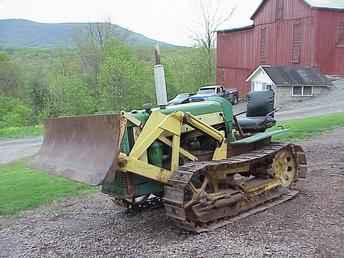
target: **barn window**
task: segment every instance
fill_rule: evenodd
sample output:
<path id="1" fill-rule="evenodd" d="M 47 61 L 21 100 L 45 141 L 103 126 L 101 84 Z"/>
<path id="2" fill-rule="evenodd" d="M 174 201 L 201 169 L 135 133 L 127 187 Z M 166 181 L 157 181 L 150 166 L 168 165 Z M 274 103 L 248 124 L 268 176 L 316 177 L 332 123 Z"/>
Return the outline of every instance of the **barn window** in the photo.
<path id="1" fill-rule="evenodd" d="M 300 62 L 301 56 L 301 51 L 303 43 L 303 37 L 302 28 L 302 24 L 300 23 L 298 23 L 293 25 L 293 30 L 292 49 L 292 63 L 297 64 L 301 63 Z"/>
<path id="2" fill-rule="evenodd" d="M 344 47 L 344 21 L 342 21 L 338 23 L 337 28 L 337 38 L 336 43 L 337 47 Z"/>
<path id="3" fill-rule="evenodd" d="M 262 63 L 266 63 L 267 51 L 267 30 L 266 28 L 262 28 L 261 30 L 260 47 L 260 62 Z"/>
<path id="4" fill-rule="evenodd" d="M 313 96 L 313 87 L 311 86 L 296 86 L 292 87 L 292 96 Z"/>
<path id="5" fill-rule="evenodd" d="M 276 3 L 276 20 L 279 20 L 283 19 L 284 5 L 284 0 L 277 0 Z"/>

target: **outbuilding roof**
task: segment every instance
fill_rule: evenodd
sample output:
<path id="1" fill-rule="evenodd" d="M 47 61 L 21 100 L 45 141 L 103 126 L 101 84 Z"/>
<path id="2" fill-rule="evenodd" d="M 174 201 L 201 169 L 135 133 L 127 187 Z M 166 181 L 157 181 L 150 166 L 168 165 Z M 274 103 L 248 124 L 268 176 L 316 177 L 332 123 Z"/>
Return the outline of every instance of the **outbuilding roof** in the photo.
<path id="1" fill-rule="evenodd" d="M 263 65 L 265 66 L 260 66 L 249 76 L 248 80 L 254 76 L 260 69 L 263 69 L 274 83 L 279 86 L 301 85 L 314 86 L 333 86 L 332 82 L 317 69 L 313 68 L 302 67 L 284 66 L 269 66 Z"/>

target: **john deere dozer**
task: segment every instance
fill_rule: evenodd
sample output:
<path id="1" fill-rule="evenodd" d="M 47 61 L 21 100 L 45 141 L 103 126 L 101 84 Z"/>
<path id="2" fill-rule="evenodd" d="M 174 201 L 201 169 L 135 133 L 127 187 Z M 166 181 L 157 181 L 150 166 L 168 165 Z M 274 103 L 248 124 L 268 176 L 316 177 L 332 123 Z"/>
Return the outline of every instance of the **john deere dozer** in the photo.
<path id="1" fill-rule="evenodd" d="M 223 98 L 213 97 L 206 101 L 134 111 L 108 115 L 98 115 L 49 119 L 45 122 L 45 133 L 44 142 L 39 153 L 32 162 L 33 166 L 48 171 L 53 174 L 62 176 L 92 185 L 102 185 L 102 192 L 111 196 L 116 202 L 129 207 L 149 206 L 153 201 L 162 201 L 167 214 L 178 226 L 194 232 L 208 231 L 248 215 L 265 209 L 289 199 L 297 193 L 293 186 L 297 179 L 305 177 L 306 171 L 306 160 L 304 152 L 299 145 L 271 141 L 273 135 L 285 132 L 287 130 L 265 131 L 276 123 L 273 117 L 273 94 L 258 92 L 250 95 L 246 118 L 233 116 L 231 104 Z"/>

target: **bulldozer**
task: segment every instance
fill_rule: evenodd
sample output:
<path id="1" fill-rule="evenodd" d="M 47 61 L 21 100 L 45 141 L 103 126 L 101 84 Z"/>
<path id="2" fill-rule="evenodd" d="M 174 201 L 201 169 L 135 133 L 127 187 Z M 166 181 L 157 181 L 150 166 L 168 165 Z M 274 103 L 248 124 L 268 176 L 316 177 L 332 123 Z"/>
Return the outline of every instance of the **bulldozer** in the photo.
<path id="1" fill-rule="evenodd" d="M 267 130 L 275 125 L 273 95 L 271 91 L 265 92 L 254 92 L 249 95 L 246 114 L 233 115 L 232 103 L 221 97 L 210 97 L 205 101 L 169 106 L 161 105 L 156 107 L 146 106 L 141 110 L 108 114 L 53 118 L 46 120 L 44 140 L 39 152 L 32 161 L 32 166 L 56 175 L 95 186 L 101 186 L 101 191 L 111 197 L 115 202 L 128 208 L 149 207 L 157 202 L 162 204 L 169 220 L 184 229 L 197 233 L 209 231 L 291 199 L 297 194 L 295 183 L 306 176 L 307 166 L 305 154 L 301 146 L 295 144 L 273 141 L 272 137 L 278 134 L 286 133 L 287 129 Z"/>

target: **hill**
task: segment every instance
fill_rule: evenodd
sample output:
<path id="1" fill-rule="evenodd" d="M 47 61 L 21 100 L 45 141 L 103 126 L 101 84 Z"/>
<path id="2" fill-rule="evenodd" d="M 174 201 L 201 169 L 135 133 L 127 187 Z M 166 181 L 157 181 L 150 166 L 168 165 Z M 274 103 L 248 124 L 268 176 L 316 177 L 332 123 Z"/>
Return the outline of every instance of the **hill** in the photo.
<path id="1" fill-rule="evenodd" d="M 45 48 L 68 47 L 73 47 L 75 35 L 79 32 L 86 29 L 91 24 L 87 23 L 41 23 L 20 19 L 8 19 L 4 20 L 0 20 L 0 47 L 5 48 Z M 126 29 L 117 25 L 111 24 L 111 31 L 113 36 L 125 42 L 130 46 L 137 47 L 151 47 L 158 43 L 159 43 L 161 47 L 175 47 L 174 45 L 152 39 L 138 33 Z"/>

